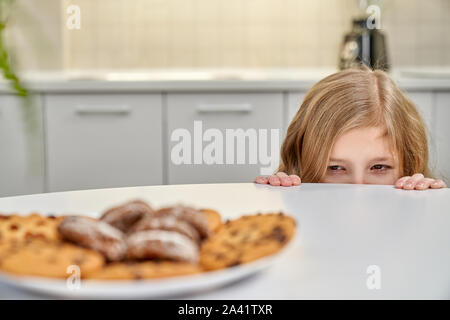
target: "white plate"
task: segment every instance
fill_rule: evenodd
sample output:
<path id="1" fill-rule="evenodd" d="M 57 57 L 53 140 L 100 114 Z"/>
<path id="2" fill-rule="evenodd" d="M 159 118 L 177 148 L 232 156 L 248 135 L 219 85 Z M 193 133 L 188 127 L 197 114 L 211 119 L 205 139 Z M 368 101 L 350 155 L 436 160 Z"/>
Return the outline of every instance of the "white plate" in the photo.
<path id="1" fill-rule="evenodd" d="M 284 254 L 291 245 L 294 239 L 291 240 L 287 247 L 278 253 L 252 262 L 226 269 L 218 270 L 195 275 L 171 277 L 172 278 L 141 280 L 114 280 L 108 281 L 82 280 L 78 289 L 70 289 L 66 280 L 37 277 L 26 277 L 16 276 L 0 272 L 0 281 L 10 286 L 54 297 L 84 299 L 128 299 L 151 298 L 179 298 L 188 294 L 218 288 L 245 278 L 255 274 L 269 267 Z"/>

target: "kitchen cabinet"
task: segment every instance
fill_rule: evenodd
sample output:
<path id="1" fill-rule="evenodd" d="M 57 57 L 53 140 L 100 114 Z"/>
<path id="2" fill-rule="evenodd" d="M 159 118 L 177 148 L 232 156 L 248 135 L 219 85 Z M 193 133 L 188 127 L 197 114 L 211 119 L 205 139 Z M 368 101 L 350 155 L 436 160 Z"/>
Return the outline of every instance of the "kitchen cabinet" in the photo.
<path id="1" fill-rule="evenodd" d="M 160 94 L 50 94 L 45 96 L 46 147 L 47 165 L 47 190 L 52 191 L 161 184 L 163 180 L 162 149 L 162 99 Z"/>
<path id="2" fill-rule="evenodd" d="M 429 91 L 408 91 L 404 94 L 412 101 L 418 110 L 424 121 L 428 130 L 430 134 L 433 127 L 433 122 L 434 106 L 433 102 L 434 96 L 433 92 Z"/>
<path id="3" fill-rule="evenodd" d="M 275 147 L 273 159 L 278 160 L 283 128 L 283 93 L 169 93 L 167 97 L 168 145 L 167 155 L 169 184 L 195 183 L 232 182 L 250 182 L 258 175 L 271 173 L 277 168 L 272 161 L 272 169 L 266 161 L 266 157 L 271 155 L 271 148 Z M 185 148 L 180 148 L 184 142 Z M 260 169 L 266 168 L 266 173 Z"/>
<path id="4" fill-rule="evenodd" d="M 409 91 L 405 92 L 407 96 L 414 104 L 418 110 L 421 116 L 425 123 L 426 127 L 429 149 L 429 160 L 430 168 L 434 171 L 436 170 L 437 162 L 436 154 L 437 150 L 436 146 L 435 135 L 434 117 L 435 109 L 434 101 L 435 95 L 432 91 Z"/>
<path id="5" fill-rule="evenodd" d="M 300 107 L 303 101 L 306 94 L 306 92 L 302 91 L 304 92 L 291 92 L 287 93 L 287 110 L 285 120 L 285 130 L 286 132 L 289 126 L 289 125 L 293 119 Z"/>
<path id="6" fill-rule="evenodd" d="M 0 197 L 22 194 L 39 193 L 44 191 L 44 180 L 43 171 L 44 167 L 43 148 L 41 101 L 39 95 L 35 95 L 33 100 L 33 105 L 24 105 L 22 99 L 13 95 L 5 94 L 0 96 Z"/>
<path id="7" fill-rule="evenodd" d="M 444 180 L 450 188 L 450 128 L 449 124 L 450 120 L 450 92 L 437 92 L 435 99 L 435 131 L 436 153 L 437 157 L 436 166 L 437 168 L 436 173 L 444 178 Z"/>

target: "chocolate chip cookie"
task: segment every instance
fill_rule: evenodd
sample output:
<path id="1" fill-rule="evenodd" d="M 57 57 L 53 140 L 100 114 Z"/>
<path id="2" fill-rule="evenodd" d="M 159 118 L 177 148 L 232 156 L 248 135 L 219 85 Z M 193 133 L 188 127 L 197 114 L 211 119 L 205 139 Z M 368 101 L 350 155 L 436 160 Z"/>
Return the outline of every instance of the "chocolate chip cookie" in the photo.
<path id="1" fill-rule="evenodd" d="M 77 265 L 80 269 L 80 275 L 82 279 L 91 273 L 99 271 L 104 266 L 104 258 L 100 253 L 68 243 L 51 241 L 38 239 L 30 239 L 24 242 L 10 242 L 1 244 L 2 250 L 0 256 L 0 270 L 17 275 L 38 276 L 56 278 L 65 278 L 69 276 L 68 267 L 72 265 Z"/>
<path id="2" fill-rule="evenodd" d="M 244 216 L 233 221 L 227 222 L 218 230 L 216 234 L 205 241 L 202 246 L 200 254 L 200 263 L 206 270 L 212 270 L 230 267 L 252 261 L 277 252 L 287 244 L 291 240 L 294 235 L 296 226 L 294 219 L 281 213 L 277 214 L 262 214 L 250 216 Z"/>
<path id="3" fill-rule="evenodd" d="M 208 222 L 208 227 L 210 231 L 210 235 L 214 233 L 219 229 L 222 224 L 222 220 L 221 215 L 217 211 L 210 209 L 201 209 L 200 211 L 204 214 Z"/>
<path id="4" fill-rule="evenodd" d="M 198 264 L 194 264 L 185 262 L 163 261 L 156 260 L 152 261 L 132 262 L 117 262 L 109 264 L 100 270 L 87 276 L 89 279 L 102 280 L 137 280 L 157 278 L 170 277 L 195 274 L 199 273 L 202 271 Z"/>
<path id="5" fill-rule="evenodd" d="M 28 215 L 19 215 L 15 214 L 9 215 L 0 215 L 0 242 L 8 242 L 12 240 L 20 242 L 32 238 L 38 238 L 51 241 L 58 241 L 60 238 L 57 228 L 63 217 L 47 216 L 43 216 L 36 213 Z"/>

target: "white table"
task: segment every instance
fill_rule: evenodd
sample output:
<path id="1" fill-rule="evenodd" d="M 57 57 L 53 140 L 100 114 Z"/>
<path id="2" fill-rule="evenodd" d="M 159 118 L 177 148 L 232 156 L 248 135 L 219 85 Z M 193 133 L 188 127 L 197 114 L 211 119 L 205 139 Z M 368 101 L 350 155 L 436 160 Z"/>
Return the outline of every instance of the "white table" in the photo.
<path id="1" fill-rule="evenodd" d="M 271 268 L 239 283 L 215 290 L 184 297 L 194 299 L 297 299 L 312 298 L 339 299 L 354 298 L 358 299 L 437 298 L 450 299 L 450 189 L 419 191 L 397 190 L 390 186 L 321 184 L 304 184 L 298 187 L 286 188 L 248 184 L 218 184 L 161 186 L 92 190 L 41 194 L 4 198 L 0 199 L 0 211 L 5 213 L 38 211 L 44 213 L 87 213 L 96 215 L 107 207 L 134 198 L 143 198 L 156 207 L 180 202 L 196 206 L 218 209 L 225 218 L 233 218 L 241 214 L 282 210 L 293 215 L 299 223 L 299 232 L 291 249 Z M 39 296 L 0 285 L 0 298 L 41 298 Z M 366 282 L 369 277 L 378 279 L 381 289 L 369 289 Z M 379 273 L 367 274 L 367 268 L 375 265 Z"/>

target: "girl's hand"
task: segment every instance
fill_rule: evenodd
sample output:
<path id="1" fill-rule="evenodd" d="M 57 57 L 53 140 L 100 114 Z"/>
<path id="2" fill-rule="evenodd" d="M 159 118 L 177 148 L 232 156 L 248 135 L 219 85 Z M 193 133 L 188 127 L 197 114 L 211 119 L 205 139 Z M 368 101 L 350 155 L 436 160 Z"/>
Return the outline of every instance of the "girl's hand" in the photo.
<path id="1" fill-rule="evenodd" d="M 442 180 L 438 179 L 425 178 L 423 174 L 418 173 L 411 176 L 406 176 L 401 178 L 397 180 L 395 184 L 395 188 L 407 190 L 423 190 L 431 188 L 433 189 L 446 188 L 446 184 Z"/>
<path id="2" fill-rule="evenodd" d="M 283 172 L 279 172 L 274 175 L 271 175 L 267 177 L 260 176 L 256 177 L 254 182 L 258 184 L 269 184 L 273 186 L 285 186 L 283 187 L 297 186 L 301 184 L 301 180 L 299 176 L 295 175 L 287 175 L 287 174 Z"/>

